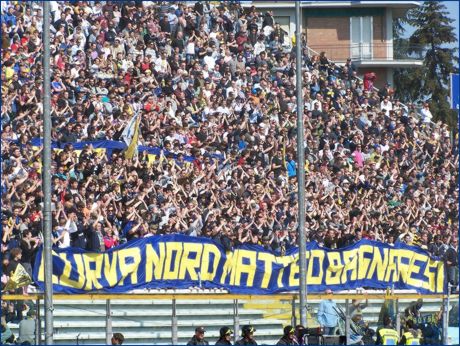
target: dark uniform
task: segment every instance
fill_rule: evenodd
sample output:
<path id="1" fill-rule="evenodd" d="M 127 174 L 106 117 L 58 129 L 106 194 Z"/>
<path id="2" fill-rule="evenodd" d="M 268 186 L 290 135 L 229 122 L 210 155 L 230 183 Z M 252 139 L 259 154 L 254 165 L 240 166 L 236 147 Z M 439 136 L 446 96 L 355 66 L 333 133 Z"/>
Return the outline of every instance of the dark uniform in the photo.
<path id="1" fill-rule="evenodd" d="M 257 345 L 257 343 L 252 336 L 252 335 L 256 330 L 254 327 L 247 325 L 242 327 L 242 338 L 235 343 L 235 345 Z"/>
<path id="2" fill-rule="evenodd" d="M 226 327 L 222 327 L 220 330 L 220 337 L 215 344 L 216 345 L 232 345 L 231 340 L 230 342 L 231 338 L 230 336 L 234 333 L 233 332 L 230 328 Z"/>
<path id="3" fill-rule="evenodd" d="M 196 336 L 194 335 L 189 341 L 187 344 L 188 345 L 209 345 L 209 342 L 204 339 L 198 340 Z"/>
<path id="4" fill-rule="evenodd" d="M 278 341 L 276 345 L 299 345 L 299 344 L 296 339 L 295 335 L 295 331 L 294 327 L 293 327 L 289 325 L 289 326 L 284 327 L 284 331 L 283 329 L 284 334 L 282 338 Z"/>
<path id="5" fill-rule="evenodd" d="M 187 344 L 188 345 L 209 345 L 209 343 L 208 341 L 204 339 L 204 335 L 205 331 L 204 327 L 197 327 L 195 330 L 195 335 L 191 338 Z M 199 338 L 198 339 L 198 334 L 201 337 Z"/>

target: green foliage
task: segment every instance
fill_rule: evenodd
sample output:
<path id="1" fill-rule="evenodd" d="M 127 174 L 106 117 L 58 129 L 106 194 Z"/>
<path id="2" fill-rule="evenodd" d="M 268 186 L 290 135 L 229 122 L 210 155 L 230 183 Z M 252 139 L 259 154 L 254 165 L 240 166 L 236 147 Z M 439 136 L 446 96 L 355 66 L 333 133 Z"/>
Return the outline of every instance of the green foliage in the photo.
<path id="1" fill-rule="evenodd" d="M 426 1 L 422 6 L 408 11 L 406 16 L 395 21 L 393 29 L 395 40 L 395 58 L 403 59 L 423 57 L 423 66 L 419 68 L 399 69 L 395 71 L 395 80 L 396 94 L 403 102 L 424 101 L 430 101 L 430 108 L 434 116 L 434 120 L 442 120 L 455 127 L 457 120 L 456 112 L 451 110 L 448 102 L 449 90 L 449 73 L 458 73 L 458 57 L 456 56 L 457 48 L 448 48 L 444 45 L 458 43 L 452 24 L 453 19 L 449 18 L 445 5 L 440 2 Z M 408 40 L 403 37 L 405 22 L 416 29 Z"/>

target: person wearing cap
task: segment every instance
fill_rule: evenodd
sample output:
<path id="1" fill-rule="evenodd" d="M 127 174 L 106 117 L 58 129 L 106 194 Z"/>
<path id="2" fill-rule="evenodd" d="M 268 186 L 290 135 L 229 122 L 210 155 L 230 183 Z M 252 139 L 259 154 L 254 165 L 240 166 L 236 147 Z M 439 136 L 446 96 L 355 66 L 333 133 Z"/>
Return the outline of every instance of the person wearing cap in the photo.
<path id="1" fill-rule="evenodd" d="M 295 329 L 293 326 L 289 325 L 287 326 L 285 326 L 283 330 L 283 335 L 277 343 L 276 345 L 299 345 L 299 344 L 296 339 L 295 334 Z"/>
<path id="2" fill-rule="evenodd" d="M 231 341 L 233 332 L 229 327 L 225 326 L 220 329 L 220 337 L 215 344 L 216 345 L 232 345 Z"/>
<path id="3" fill-rule="evenodd" d="M 27 317 L 24 318 L 19 324 L 19 335 L 18 339 L 19 343 L 26 343 L 35 344 L 35 338 L 36 322 L 35 317 L 36 319 L 36 312 L 35 310 L 31 308 L 27 313 Z"/>
<path id="4" fill-rule="evenodd" d="M 245 325 L 242 329 L 242 338 L 235 343 L 235 345 L 257 345 L 257 343 L 255 339 L 254 338 L 254 333 L 256 330 L 253 326 L 249 325 Z"/>
<path id="5" fill-rule="evenodd" d="M 191 338 L 187 344 L 188 345 L 209 345 L 209 343 L 204 337 L 205 331 L 206 331 L 204 327 L 197 327 L 195 330 L 195 335 Z"/>

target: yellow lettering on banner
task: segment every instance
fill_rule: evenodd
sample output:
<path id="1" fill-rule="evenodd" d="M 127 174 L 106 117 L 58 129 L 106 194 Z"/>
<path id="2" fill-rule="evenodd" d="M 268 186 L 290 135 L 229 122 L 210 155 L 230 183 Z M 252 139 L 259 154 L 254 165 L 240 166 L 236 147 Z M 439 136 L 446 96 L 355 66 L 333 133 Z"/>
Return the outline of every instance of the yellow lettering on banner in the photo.
<path id="1" fill-rule="evenodd" d="M 299 259 L 300 255 L 298 251 L 297 255 L 294 256 L 294 260 L 290 266 L 289 285 L 290 286 L 298 286 L 300 282 L 300 279 L 298 275 L 299 273 Z M 295 278 L 295 275 L 297 275 L 297 278 Z"/>
<path id="2" fill-rule="evenodd" d="M 112 287 L 116 285 L 118 281 L 117 269 L 118 257 L 116 252 L 112 252 L 110 257 L 110 255 L 106 252 L 103 256 L 104 260 L 104 276 L 110 287 Z M 111 260 L 110 259 L 111 256 Z"/>
<path id="3" fill-rule="evenodd" d="M 416 279 L 412 278 L 412 274 L 419 274 L 421 269 L 415 262 L 415 261 L 419 261 L 427 263 L 428 261 L 428 256 L 414 252 L 410 262 L 407 274 L 407 284 L 416 287 L 421 287 L 425 289 L 430 290 L 430 283 L 420 279 Z"/>
<path id="4" fill-rule="evenodd" d="M 444 272 L 445 274 L 444 267 L 444 262 L 440 261 L 437 261 L 437 267 L 436 265 L 437 271 L 437 272 L 436 293 L 443 293 L 444 281 Z"/>
<path id="5" fill-rule="evenodd" d="M 44 282 L 44 251 L 42 251 L 42 257 L 40 259 L 40 264 L 38 272 L 38 281 L 43 282 Z M 39 260 L 38 258 L 35 260 Z"/>
<path id="6" fill-rule="evenodd" d="M 425 268 L 425 270 L 423 274 L 427 279 L 428 284 L 428 288 L 433 292 L 436 292 L 436 272 L 433 272 L 429 269 L 434 268 L 438 269 L 437 268 L 437 261 L 435 261 L 430 258 L 428 258 L 427 264 Z"/>
<path id="7" fill-rule="evenodd" d="M 40 261 L 40 265 L 38 275 L 38 281 L 44 282 L 45 278 L 44 280 L 44 251 L 42 251 L 42 257 Z M 53 274 L 52 279 L 53 284 L 57 284 L 59 283 L 59 279 L 58 276 Z M 53 250 L 52 253 L 52 257 L 57 256 L 57 255 Z"/>
<path id="8" fill-rule="evenodd" d="M 199 243 L 183 243 L 184 250 L 183 248 L 183 253 L 178 279 L 183 280 L 185 279 L 186 272 L 188 272 L 191 280 L 198 280 L 197 269 L 200 270 L 201 257 L 203 250 L 203 245 Z M 190 253 L 192 253 L 195 252 L 195 259 L 189 258 Z"/>
<path id="9" fill-rule="evenodd" d="M 202 245 L 204 245 L 202 258 L 201 261 L 201 277 L 203 281 L 213 281 L 218 270 L 219 264 L 221 257 L 221 253 L 215 245 L 206 243 Z M 211 254 L 215 255 L 214 256 L 212 272 L 208 272 Z"/>
<path id="10" fill-rule="evenodd" d="M 348 282 L 348 272 L 352 271 L 351 272 L 350 280 L 353 281 L 357 279 L 358 265 L 358 249 L 352 249 L 354 250 L 349 250 L 343 251 L 343 256 L 344 266 L 342 274 L 341 282 L 344 283 Z"/>
<path id="11" fill-rule="evenodd" d="M 390 249 L 389 252 L 389 257 L 388 264 L 385 276 L 385 280 L 386 282 L 390 282 L 390 281 L 394 282 L 398 281 L 397 264 L 398 250 L 396 249 Z"/>
<path id="12" fill-rule="evenodd" d="M 179 269 L 181 265 L 181 261 L 183 250 L 183 246 L 181 242 L 166 242 L 166 258 L 165 265 L 163 273 L 163 280 L 178 280 Z M 173 252 L 176 252 L 175 261 L 173 265 L 173 270 L 170 269 L 171 267 L 173 256 Z"/>
<path id="13" fill-rule="evenodd" d="M 145 270 L 146 276 L 146 282 L 150 282 L 154 279 L 159 281 L 162 277 L 162 273 L 164 265 L 165 259 L 165 242 L 158 242 L 159 251 L 159 255 L 155 250 L 151 244 L 146 244 L 146 266 Z"/>
<path id="14" fill-rule="evenodd" d="M 326 285 L 335 285 L 340 284 L 340 281 L 341 277 L 340 273 L 344 266 L 341 261 L 341 252 L 337 252 L 333 251 L 335 252 L 328 252 L 327 255 L 329 263 L 329 267 L 326 270 L 326 277 L 325 281 Z"/>
<path id="15" fill-rule="evenodd" d="M 309 285 L 319 285 L 322 283 L 323 273 L 323 266 L 325 255 L 325 251 L 323 250 L 313 250 L 308 252 L 307 253 L 308 264 L 307 277 L 307 281 Z M 313 276 L 314 263 L 314 259 L 318 259 L 318 267 L 314 266 L 319 270 L 318 276 Z"/>
<path id="16" fill-rule="evenodd" d="M 121 274 L 120 283 L 124 285 L 124 281 L 128 275 L 131 275 L 131 284 L 138 284 L 137 273 L 137 269 L 140 263 L 141 259 L 140 253 L 140 249 L 136 247 L 128 248 L 122 249 L 118 251 L 119 262 L 119 266 Z M 132 258 L 131 263 L 126 263 L 127 258 Z"/>
<path id="17" fill-rule="evenodd" d="M 66 254 L 61 252 L 58 256 L 65 262 L 64 269 L 59 282 L 60 285 L 74 288 L 81 289 L 85 286 L 85 271 L 82 257 L 84 256 L 81 254 L 72 254 L 73 258 L 73 261 L 67 260 Z M 70 279 L 73 262 L 76 266 L 76 270 L 78 277 L 77 281 Z"/>
<path id="18" fill-rule="evenodd" d="M 412 256 L 416 253 L 415 252 L 407 249 L 399 249 L 398 252 L 398 272 L 397 279 L 394 281 L 399 281 L 400 277 L 404 283 L 407 283 L 407 276 Z M 403 263 L 402 260 L 404 258 L 408 259 L 407 263 Z"/>
<path id="19" fill-rule="evenodd" d="M 272 263 L 276 260 L 274 255 L 269 253 L 261 252 L 258 255 L 258 260 L 263 261 L 264 263 L 264 275 L 261 284 L 261 288 L 268 288 L 272 273 Z"/>
<path id="20" fill-rule="evenodd" d="M 365 279 L 368 271 L 371 260 L 363 255 L 368 254 L 373 254 L 373 246 L 369 245 L 361 245 L 359 248 L 358 254 L 359 254 L 358 260 L 359 264 L 358 273 L 358 280 L 360 280 Z"/>
<path id="21" fill-rule="evenodd" d="M 282 267 L 279 272 L 277 282 L 278 288 L 284 287 L 282 280 L 284 272 L 284 269 L 293 262 L 293 256 L 278 256 L 280 257 L 276 257 L 276 263 L 280 265 L 282 265 Z"/>
<path id="22" fill-rule="evenodd" d="M 101 277 L 102 270 L 103 254 L 91 253 L 86 253 L 88 254 L 83 254 L 83 258 L 85 269 L 86 284 L 84 289 L 89 291 L 94 289 L 102 289 L 102 285 L 98 281 Z M 91 263 L 95 263 L 95 269 L 91 269 Z"/>
<path id="23" fill-rule="evenodd" d="M 374 254 L 373 259 L 371 263 L 367 277 L 368 279 L 372 279 L 373 275 L 374 277 L 375 272 L 377 272 L 377 279 L 380 281 L 384 281 L 385 275 L 385 271 L 388 265 L 389 256 L 388 255 L 388 248 L 383 248 L 383 256 L 382 256 L 379 248 L 378 247 L 374 247 Z"/>
<path id="24" fill-rule="evenodd" d="M 273 268 L 273 264 L 276 260 L 275 256 L 273 254 L 265 252 L 260 252 L 259 255 L 258 260 L 264 262 L 264 277 L 262 278 L 262 282 L 260 285 L 261 288 L 268 288 L 268 285 L 272 276 Z"/>
<path id="25" fill-rule="evenodd" d="M 254 282 L 256 267 L 257 252 L 255 251 L 240 249 L 237 250 L 238 253 L 237 256 L 238 259 L 235 272 L 236 271 L 234 284 L 238 286 L 241 285 L 242 274 L 244 273 L 248 274 L 246 287 L 252 287 Z M 249 259 L 249 264 L 243 263 L 243 259 Z"/>
<path id="26" fill-rule="evenodd" d="M 225 284 L 226 279 L 228 275 L 230 275 L 230 279 L 229 284 L 233 284 L 234 280 L 235 265 L 234 264 L 235 258 L 236 260 L 235 252 L 228 251 L 226 254 L 226 260 L 223 267 L 221 280 L 220 281 L 221 284 Z"/>

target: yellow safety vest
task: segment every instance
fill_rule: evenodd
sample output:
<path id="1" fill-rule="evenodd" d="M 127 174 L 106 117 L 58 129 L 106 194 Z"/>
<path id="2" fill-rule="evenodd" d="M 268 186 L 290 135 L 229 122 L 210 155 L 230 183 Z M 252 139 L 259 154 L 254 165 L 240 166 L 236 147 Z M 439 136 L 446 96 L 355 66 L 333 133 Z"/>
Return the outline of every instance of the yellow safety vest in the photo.
<path id="1" fill-rule="evenodd" d="M 418 337 L 414 337 L 412 333 L 410 332 L 405 332 L 404 335 L 406 339 L 406 345 L 420 345 L 420 338 Z"/>
<path id="2" fill-rule="evenodd" d="M 388 328 L 383 328 L 378 331 L 382 340 L 382 345 L 397 345 L 399 340 L 399 336 L 396 330 Z"/>

